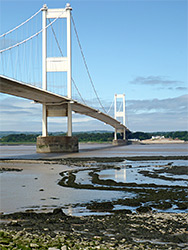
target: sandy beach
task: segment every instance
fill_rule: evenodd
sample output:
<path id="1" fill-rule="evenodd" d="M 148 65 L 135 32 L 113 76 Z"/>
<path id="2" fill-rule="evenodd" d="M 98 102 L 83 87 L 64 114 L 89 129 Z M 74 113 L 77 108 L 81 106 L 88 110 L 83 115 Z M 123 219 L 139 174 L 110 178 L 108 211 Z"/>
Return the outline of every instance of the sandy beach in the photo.
<path id="1" fill-rule="evenodd" d="M 176 139 L 174 140 L 170 138 L 164 138 L 160 139 L 153 139 L 143 140 L 139 143 L 146 144 L 185 144 L 188 143 L 183 140 Z"/>

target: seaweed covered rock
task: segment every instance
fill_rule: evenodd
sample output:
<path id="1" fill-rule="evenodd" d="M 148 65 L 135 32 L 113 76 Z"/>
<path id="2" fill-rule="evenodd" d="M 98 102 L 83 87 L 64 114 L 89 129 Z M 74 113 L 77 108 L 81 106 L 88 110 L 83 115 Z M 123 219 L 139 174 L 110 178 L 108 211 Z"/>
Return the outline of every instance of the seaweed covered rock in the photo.
<path id="1" fill-rule="evenodd" d="M 53 211 L 53 215 L 63 216 L 66 217 L 67 215 L 63 212 L 61 208 L 55 208 Z"/>
<path id="2" fill-rule="evenodd" d="M 139 213 L 145 213 L 153 211 L 151 210 L 153 209 L 149 206 L 141 206 L 139 207 L 135 210 Z"/>
<path id="3" fill-rule="evenodd" d="M 102 202 L 100 203 L 94 202 L 91 204 L 87 205 L 87 209 L 94 211 L 99 211 L 103 212 L 110 211 L 114 208 L 113 204 L 110 202 Z"/>
<path id="4" fill-rule="evenodd" d="M 155 204 L 151 206 L 158 209 L 164 210 L 168 209 L 172 207 L 172 204 L 169 202 L 160 202 L 159 204 Z"/>

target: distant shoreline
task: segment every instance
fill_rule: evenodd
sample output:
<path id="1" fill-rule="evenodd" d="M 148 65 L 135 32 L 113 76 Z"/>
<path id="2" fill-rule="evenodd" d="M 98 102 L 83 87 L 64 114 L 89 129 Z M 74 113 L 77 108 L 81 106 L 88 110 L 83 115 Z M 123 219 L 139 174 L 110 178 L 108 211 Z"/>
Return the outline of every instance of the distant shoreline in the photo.
<path id="1" fill-rule="evenodd" d="M 183 140 L 176 140 L 170 139 L 164 138 L 166 139 L 149 139 L 140 141 L 140 144 L 187 144 L 188 142 Z"/>

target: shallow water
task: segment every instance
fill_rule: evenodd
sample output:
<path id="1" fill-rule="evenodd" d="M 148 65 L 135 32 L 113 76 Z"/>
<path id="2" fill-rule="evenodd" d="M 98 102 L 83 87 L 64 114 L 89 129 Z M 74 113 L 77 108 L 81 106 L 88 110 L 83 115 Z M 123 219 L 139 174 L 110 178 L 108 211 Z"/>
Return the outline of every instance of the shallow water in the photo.
<path id="1" fill-rule="evenodd" d="M 117 181 L 115 182 L 131 183 L 144 184 L 142 183 L 161 185 L 167 185 L 172 186 L 176 185 L 181 186 L 187 186 L 188 184 L 188 175 L 182 175 L 181 174 L 181 179 L 185 179 L 185 181 L 172 180 L 166 180 L 158 178 L 153 178 L 145 176 L 139 172 L 144 170 L 152 172 L 154 170 L 156 170 L 160 168 L 168 166 L 169 161 L 157 161 L 153 162 L 149 161 L 145 162 L 135 162 L 127 161 L 126 163 L 122 164 L 121 165 L 121 169 L 107 169 L 100 171 L 99 175 L 100 179 L 111 179 Z M 187 166 L 187 161 L 185 161 L 181 160 L 179 163 L 179 160 L 174 160 L 172 166 Z M 164 174 L 160 174 L 160 176 L 172 177 L 172 175 L 167 173 L 162 173 Z M 179 175 L 173 175 L 173 179 L 179 179 L 180 177 Z M 131 169 L 129 166 L 131 163 Z M 126 166 L 127 164 L 128 162 L 128 167 Z"/>
<path id="2" fill-rule="evenodd" d="M 0 173 L 0 195 L 1 199 L 0 206 L 0 211 L 7 213 L 18 211 L 24 211 L 28 209 L 40 210 L 49 210 L 58 207 L 62 207 L 65 212 L 76 215 L 87 215 L 92 213 L 81 205 L 92 201 L 110 201 L 121 198 L 130 198 L 136 194 L 122 191 L 83 190 L 58 186 L 58 183 L 61 178 L 60 173 L 75 168 L 67 166 L 47 164 L 9 163 L 1 163 L 1 167 L 20 168 L 24 170 L 20 172 L 6 172 Z M 35 154 L 35 146 L 0 146 L 1 154 L 1 158 L 36 159 L 43 158 L 48 159 L 67 157 L 115 157 L 161 155 L 165 156 L 180 155 L 188 155 L 187 144 L 178 144 L 142 145 L 131 145 L 119 147 L 114 147 L 104 144 L 81 144 L 79 153 L 69 154 Z M 99 174 L 101 179 L 112 179 L 118 182 L 152 183 L 163 184 L 171 186 L 175 184 L 181 186 L 188 185 L 187 175 L 183 175 L 179 176 L 173 175 L 173 179 L 182 177 L 186 181 L 168 181 L 146 177 L 139 173 L 140 170 L 149 170 L 157 164 L 162 165 L 168 164 L 171 161 L 142 161 L 136 162 L 126 161 L 122 163 L 112 163 L 122 169 L 113 169 L 101 170 Z M 89 170 L 81 171 L 76 174 L 76 182 L 86 184 L 91 183 L 91 177 L 88 176 Z M 172 163 L 178 166 L 186 165 L 188 161 L 177 160 Z M 125 167 L 132 164 L 132 168 Z M 172 175 L 164 173 L 167 177 Z M 100 164 L 96 164 L 97 168 Z M 119 209 L 116 205 L 115 209 Z"/>
<path id="3" fill-rule="evenodd" d="M 58 182 L 61 178 L 59 174 L 64 169 L 61 165 L 36 164 L 31 166 L 31 164 L 25 164 L 24 168 L 22 172 L 6 172 L 0 173 L 0 177 L 1 181 L 0 190 L 1 197 L 0 208 L 1 212 L 5 212 L 8 213 L 18 211 L 24 211 L 28 209 L 41 210 L 48 210 L 56 207 L 75 204 L 78 203 L 83 203 L 87 202 L 91 200 L 103 200 L 105 199 L 110 200 L 116 197 L 121 197 L 123 193 L 119 192 L 111 192 L 105 191 L 99 192 L 91 190 L 79 190 L 68 188 L 63 187 L 63 188 L 58 185 Z M 19 165 L 20 168 L 23 168 L 22 164 L 8 164 L 9 166 L 14 167 Z"/>

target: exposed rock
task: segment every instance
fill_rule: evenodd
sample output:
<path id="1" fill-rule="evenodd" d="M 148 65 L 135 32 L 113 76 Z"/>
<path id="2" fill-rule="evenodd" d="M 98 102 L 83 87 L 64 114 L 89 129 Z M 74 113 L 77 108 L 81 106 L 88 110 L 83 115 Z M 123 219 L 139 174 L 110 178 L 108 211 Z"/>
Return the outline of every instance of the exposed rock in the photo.
<path id="1" fill-rule="evenodd" d="M 63 212 L 61 208 L 55 208 L 53 211 L 53 215 L 66 216 L 64 217 L 68 216 Z"/>
<path id="2" fill-rule="evenodd" d="M 188 209 L 188 202 L 179 202 L 177 205 L 179 209 L 183 210 Z"/>
<path id="3" fill-rule="evenodd" d="M 38 248 L 40 246 L 38 244 L 34 243 L 30 243 L 30 247 L 33 248 Z"/>
<path id="4" fill-rule="evenodd" d="M 145 213 L 153 211 L 151 210 L 153 209 L 149 206 L 141 206 L 139 207 L 135 210 L 139 213 Z"/>
<path id="5" fill-rule="evenodd" d="M 104 211 L 102 212 L 107 211 L 111 211 L 114 207 L 112 203 L 110 202 L 102 202 L 100 203 L 94 202 L 91 204 L 87 205 L 87 209 L 89 209 L 93 211 Z"/>
<path id="6" fill-rule="evenodd" d="M 152 205 L 152 207 L 159 209 L 166 210 L 164 209 L 168 209 L 172 207 L 172 204 L 168 202 L 160 202 L 162 203 Z"/>
<path id="7" fill-rule="evenodd" d="M 184 249 L 188 246 L 187 231 L 187 214 L 183 213 L 179 214 L 169 213 L 154 213 L 132 214 L 114 214 L 103 216 L 72 217 L 70 216 L 58 218 L 52 213 L 47 214 L 43 213 L 37 215 L 34 213 L 29 214 L 25 213 L 18 213 L 10 215 L 3 215 L 2 219 L 10 219 L 17 217 L 18 215 L 23 224 L 21 228 L 10 226 L 12 224 L 2 223 L 2 228 L 0 232 L 0 248 L 5 249 L 31 249 L 41 250 L 45 249 L 52 250 L 60 250 L 77 249 L 81 250 L 92 249 L 102 249 L 104 250 L 115 249 L 119 250 L 124 249 L 146 249 L 150 250 L 157 249 L 168 249 L 179 250 Z M 55 210 L 59 215 L 61 208 Z M 16 246 L 19 245 L 19 248 L 14 248 L 11 246 Z M 167 245 L 163 245 L 165 241 Z"/>
<path id="8" fill-rule="evenodd" d="M 113 210 L 113 212 L 117 214 L 122 214 L 120 213 L 125 214 L 132 214 L 132 211 L 128 209 L 124 209 L 120 210 Z"/>
<path id="9" fill-rule="evenodd" d="M 59 248 L 53 247 L 49 247 L 48 250 L 59 250 Z"/>
<path id="10" fill-rule="evenodd" d="M 67 250 L 67 247 L 66 246 L 62 246 L 61 249 L 62 250 Z"/>

